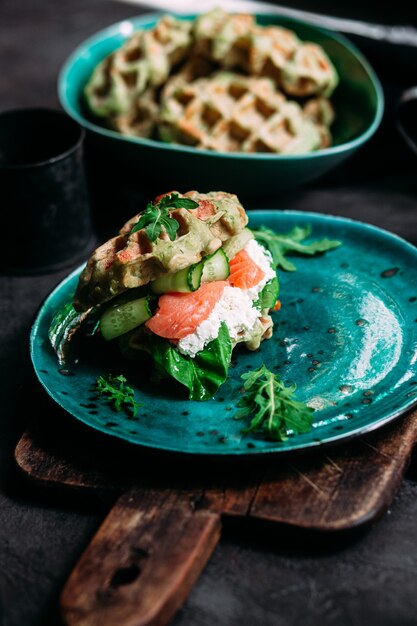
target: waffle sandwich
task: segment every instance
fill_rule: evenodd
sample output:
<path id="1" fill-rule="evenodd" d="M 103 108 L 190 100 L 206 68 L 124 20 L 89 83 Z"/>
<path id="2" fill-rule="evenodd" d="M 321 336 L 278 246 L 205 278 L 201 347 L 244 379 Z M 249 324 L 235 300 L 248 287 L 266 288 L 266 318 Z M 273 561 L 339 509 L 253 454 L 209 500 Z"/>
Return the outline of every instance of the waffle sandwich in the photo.
<path id="1" fill-rule="evenodd" d="M 202 193 L 190 191 L 184 194 L 173 192 L 160 196 L 124 225 L 117 236 L 108 241 L 94 251 L 79 277 L 77 289 L 69 310 L 59 314 L 51 325 L 50 338 L 60 358 L 65 359 L 66 343 L 71 342 L 76 331 L 89 320 L 98 341 L 112 342 L 117 345 L 122 356 L 131 360 L 150 359 L 150 369 L 158 379 L 174 379 L 188 389 L 189 399 L 204 400 L 210 399 L 227 377 L 233 349 L 239 343 L 255 351 L 263 340 L 272 337 L 273 322 L 270 312 L 279 308 L 278 295 L 279 286 L 271 254 L 255 240 L 253 232 L 247 227 L 248 217 L 237 196 L 223 192 Z"/>

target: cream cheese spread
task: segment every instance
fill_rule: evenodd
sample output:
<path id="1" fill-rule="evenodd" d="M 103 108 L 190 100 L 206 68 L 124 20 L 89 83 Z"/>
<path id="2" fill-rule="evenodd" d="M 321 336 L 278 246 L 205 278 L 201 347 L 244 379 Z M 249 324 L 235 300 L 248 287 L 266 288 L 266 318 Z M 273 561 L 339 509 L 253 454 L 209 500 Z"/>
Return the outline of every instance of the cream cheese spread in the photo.
<path id="1" fill-rule="evenodd" d="M 253 304 L 266 283 L 276 276 L 275 271 L 271 266 L 272 258 L 269 252 L 254 240 L 250 240 L 246 245 L 245 249 L 258 266 L 262 269 L 265 275 L 257 285 L 248 289 L 226 286 L 221 297 L 214 307 L 208 318 L 199 325 L 194 332 L 179 340 L 177 346 L 178 350 L 183 354 L 193 357 L 208 343 L 217 337 L 222 322 L 226 322 L 232 342 L 250 339 L 253 334 L 259 332 L 261 324 L 260 320 L 261 314 L 260 310 L 254 307 Z"/>

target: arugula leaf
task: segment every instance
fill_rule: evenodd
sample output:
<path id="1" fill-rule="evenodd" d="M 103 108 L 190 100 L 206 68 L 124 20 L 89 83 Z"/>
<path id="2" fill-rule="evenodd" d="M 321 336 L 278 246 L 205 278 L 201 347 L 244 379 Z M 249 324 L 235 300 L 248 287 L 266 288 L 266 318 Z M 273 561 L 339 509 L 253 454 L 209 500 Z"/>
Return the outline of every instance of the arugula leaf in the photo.
<path id="1" fill-rule="evenodd" d="M 342 242 L 337 240 L 330 240 L 326 238 L 308 243 L 303 242 L 310 236 L 312 231 L 311 226 L 308 225 L 303 227 L 296 226 L 286 233 L 280 234 L 268 228 L 264 227 L 252 231 L 257 241 L 266 247 L 270 252 L 276 267 L 280 267 L 287 271 L 296 271 L 296 266 L 286 258 L 287 254 L 307 255 L 311 256 L 331 250 L 342 245 Z"/>
<path id="2" fill-rule="evenodd" d="M 138 221 L 131 230 L 131 235 L 144 227 L 149 240 L 153 242 L 160 236 L 163 227 L 171 240 L 174 240 L 179 226 L 178 222 L 170 215 L 169 208 L 177 208 L 194 209 L 198 207 L 198 203 L 188 198 L 181 198 L 176 192 L 163 197 L 160 201 L 155 204 L 149 202 L 145 210 L 141 215 Z"/>
<path id="3" fill-rule="evenodd" d="M 131 387 L 124 385 L 127 381 L 123 375 L 114 376 L 110 375 L 105 376 L 101 376 L 97 379 L 94 390 L 100 398 L 104 398 L 108 402 L 113 405 L 113 409 L 118 412 L 125 408 L 131 411 L 132 415 L 135 416 L 140 405 L 135 399 L 134 395 L 134 391 Z"/>
<path id="4" fill-rule="evenodd" d="M 194 201 L 189 198 L 180 197 L 177 193 L 173 193 L 164 196 L 158 203 L 163 208 L 185 208 L 189 210 L 195 209 L 199 206 L 198 202 Z"/>
<path id="5" fill-rule="evenodd" d="M 260 432 L 269 438 L 284 441 L 292 434 L 304 433 L 310 431 L 313 420 L 313 409 L 308 407 L 305 403 L 296 400 L 294 396 L 296 386 L 285 387 L 283 382 L 263 364 L 259 369 L 246 373 L 241 376 L 244 381 L 244 388 L 245 394 L 237 405 L 240 409 L 234 419 L 240 419 L 250 416 L 249 425 L 241 432 L 246 433 L 254 431 Z"/>

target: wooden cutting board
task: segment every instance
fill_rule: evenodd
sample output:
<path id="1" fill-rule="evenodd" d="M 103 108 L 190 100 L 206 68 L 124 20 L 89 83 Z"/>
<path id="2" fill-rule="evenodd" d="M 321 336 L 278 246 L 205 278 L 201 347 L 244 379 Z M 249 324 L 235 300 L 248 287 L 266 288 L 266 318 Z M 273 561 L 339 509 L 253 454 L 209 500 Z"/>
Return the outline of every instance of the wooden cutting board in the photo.
<path id="1" fill-rule="evenodd" d="M 317 450 L 313 453 L 281 457 L 262 455 L 250 458 L 196 458 L 146 450 L 97 433 L 72 420 L 62 412 L 28 427 L 15 448 L 15 461 L 26 478 L 48 487 L 72 489 L 114 498 L 114 505 L 72 572 L 61 594 L 61 613 L 65 624 L 77 626 L 161 626 L 168 623 L 189 592 L 219 540 L 223 516 L 281 524 L 318 531 L 335 532 L 354 528 L 377 520 L 391 504 L 409 462 L 417 436 L 417 411 L 377 431 L 347 443 Z"/>

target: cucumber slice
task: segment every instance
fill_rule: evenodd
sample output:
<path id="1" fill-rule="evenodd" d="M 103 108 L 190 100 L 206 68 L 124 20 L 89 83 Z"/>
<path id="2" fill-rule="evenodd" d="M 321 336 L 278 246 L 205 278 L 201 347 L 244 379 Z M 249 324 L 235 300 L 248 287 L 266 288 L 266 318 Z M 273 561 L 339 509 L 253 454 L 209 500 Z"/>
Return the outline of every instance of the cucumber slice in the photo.
<path id="1" fill-rule="evenodd" d="M 100 320 L 100 328 L 103 338 L 107 341 L 117 337 L 135 328 L 143 323 L 152 316 L 149 297 L 144 297 L 123 302 L 117 302 L 110 306 L 103 314 Z"/>
<path id="2" fill-rule="evenodd" d="M 204 258 L 198 263 L 172 274 L 167 274 L 162 276 L 151 283 L 151 289 L 156 294 L 160 294 L 176 292 L 189 292 L 196 291 L 200 286 L 202 282 L 210 282 L 218 280 L 223 280 L 228 277 L 230 270 L 227 256 L 221 247 L 211 255 Z"/>
<path id="3" fill-rule="evenodd" d="M 189 292 L 197 290 L 200 287 L 203 270 L 203 261 L 197 263 L 172 274 L 167 274 L 162 276 L 151 283 L 151 288 L 154 293 L 159 294 L 174 292 Z"/>
<path id="4" fill-rule="evenodd" d="M 226 279 L 230 273 L 230 269 L 227 256 L 223 249 L 219 248 L 217 251 L 203 259 L 203 269 L 201 282 L 209 282 Z"/>
<path id="5" fill-rule="evenodd" d="M 222 248 L 230 261 L 241 249 L 243 249 L 248 242 L 255 237 L 252 232 L 249 228 L 245 228 L 241 232 L 224 242 Z"/>

